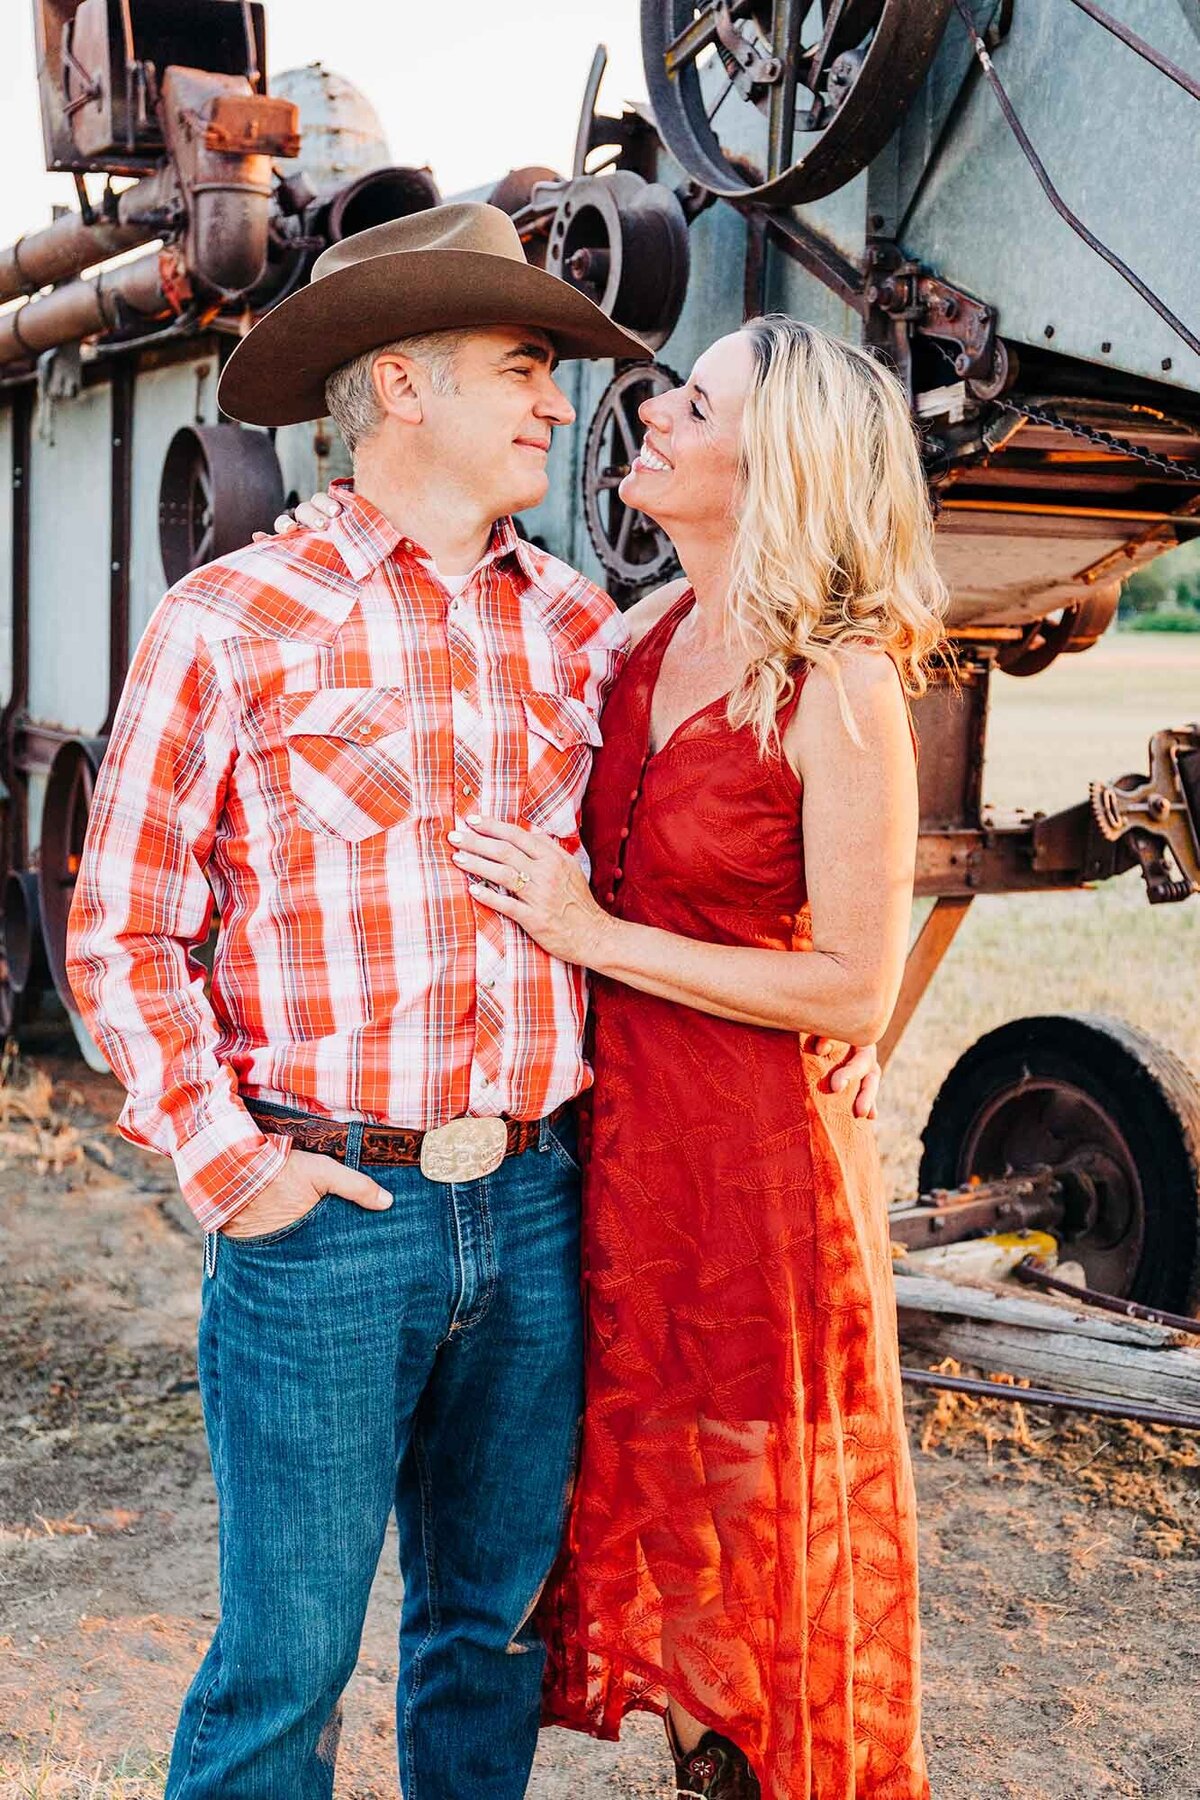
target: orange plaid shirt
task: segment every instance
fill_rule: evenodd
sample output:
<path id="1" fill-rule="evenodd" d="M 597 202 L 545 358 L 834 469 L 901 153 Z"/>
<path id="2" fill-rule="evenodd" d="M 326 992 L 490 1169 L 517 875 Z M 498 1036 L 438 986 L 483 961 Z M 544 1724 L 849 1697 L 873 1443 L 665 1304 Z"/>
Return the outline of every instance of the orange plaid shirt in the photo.
<path id="1" fill-rule="evenodd" d="M 205 1229 L 225 1223 L 282 1169 L 290 1140 L 257 1128 L 239 1094 L 332 1115 L 427 1129 L 464 1114 L 537 1118 L 577 1094 L 591 1079 L 582 1055 L 585 977 L 471 898 L 445 834 L 472 810 L 550 833 L 583 860 L 578 820 L 603 699 L 624 655 L 628 633 L 613 603 L 587 579 L 519 538 L 510 519 L 497 522 L 485 557 L 453 600 L 420 550 L 366 501 L 343 489 L 343 511 L 329 528 L 254 545 L 188 575 L 160 603 L 136 651 L 98 780 L 70 918 L 69 976 L 85 1022 L 129 1094 L 119 1125 L 130 1140 L 172 1154 L 183 1193 Z M 215 904 L 220 922 L 209 997 L 198 958 Z"/>

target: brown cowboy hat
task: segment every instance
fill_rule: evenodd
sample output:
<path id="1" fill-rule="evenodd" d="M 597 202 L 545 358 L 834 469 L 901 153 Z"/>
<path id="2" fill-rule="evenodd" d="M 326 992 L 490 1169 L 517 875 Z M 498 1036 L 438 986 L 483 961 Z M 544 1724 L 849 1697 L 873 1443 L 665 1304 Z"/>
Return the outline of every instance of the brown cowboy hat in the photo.
<path id="1" fill-rule="evenodd" d="M 362 353 L 413 334 L 458 327 L 535 326 L 547 332 L 562 357 L 647 359 L 651 351 L 573 286 L 527 263 L 517 230 L 508 215 L 485 203 L 461 202 L 439 206 L 373 227 L 334 244 L 315 261 L 310 284 L 268 311 L 236 348 L 221 374 L 217 398 L 225 414 L 249 424 L 282 426 L 326 415 L 325 385 L 333 371 Z"/>

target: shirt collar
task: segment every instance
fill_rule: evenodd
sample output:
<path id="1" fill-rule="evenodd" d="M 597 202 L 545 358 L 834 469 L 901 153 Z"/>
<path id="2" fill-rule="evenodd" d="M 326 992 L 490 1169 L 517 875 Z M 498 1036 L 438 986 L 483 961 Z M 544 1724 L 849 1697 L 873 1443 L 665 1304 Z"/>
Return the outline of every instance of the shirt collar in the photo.
<path id="1" fill-rule="evenodd" d="M 423 562 L 432 561 L 428 552 L 416 541 L 402 535 L 378 508 L 355 492 L 352 481 L 339 478 L 330 484 L 330 490 L 339 502 L 341 510 L 329 525 L 329 536 L 351 576 L 358 581 L 364 580 L 389 557 L 397 552 Z M 505 516 L 494 523 L 487 550 L 477 567 L 481 567 L 515 552 L 528 580 L 534 578 L 529 562 L 522 553 L 524 546 L 511 517 Z"/>

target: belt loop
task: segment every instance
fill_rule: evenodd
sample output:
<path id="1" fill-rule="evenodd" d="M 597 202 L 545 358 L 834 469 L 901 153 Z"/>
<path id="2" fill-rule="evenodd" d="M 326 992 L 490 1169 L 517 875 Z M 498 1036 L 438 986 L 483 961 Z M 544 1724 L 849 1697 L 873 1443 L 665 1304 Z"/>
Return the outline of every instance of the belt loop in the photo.
<path id="1" fill-rule="evenodd" d="M 206 1277 L 210 1279 L 215 1277 L 216 1269 L 218 1238 L 218 1231 L 205 1232 L 204 1241 L 204 1272 Z"/>
<path id="2" fill-rule="evenodd" d="M 543 1115 L 538 1122 L 538 1136 L 537 1147 L 540 1154 L 549 1151 L 551 1134 L 550 1127 L 550 1115 Z"/>
<path id="3" fill-rule="evenodd" d="M 344 1164 L 348 1169 L 357 1171 L 361 1164 L 364 1125 L 362 1121 L 348 1122 L 346 1148 Z"/>

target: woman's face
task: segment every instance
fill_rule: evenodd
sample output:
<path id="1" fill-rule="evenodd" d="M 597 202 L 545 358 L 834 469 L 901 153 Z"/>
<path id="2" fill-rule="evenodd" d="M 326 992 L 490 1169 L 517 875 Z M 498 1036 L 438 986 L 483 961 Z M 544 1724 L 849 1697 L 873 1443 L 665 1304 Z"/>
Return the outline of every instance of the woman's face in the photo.
<path id="1" fill-rule="evenodd" d="M 717 341 L 698 359 L 685 385 L 646 400 L 638 410 L 647 431 L 641 450 L 619 487 L 620 498 L 627 505 L 642 511 L 672 533 L 678 528 L 701 523 L 727 530 L 735 511 L 739 466 L 739 445 L 742 414 L 753 375 L 753 354 L 747 334 L 738 331 Z"/>

